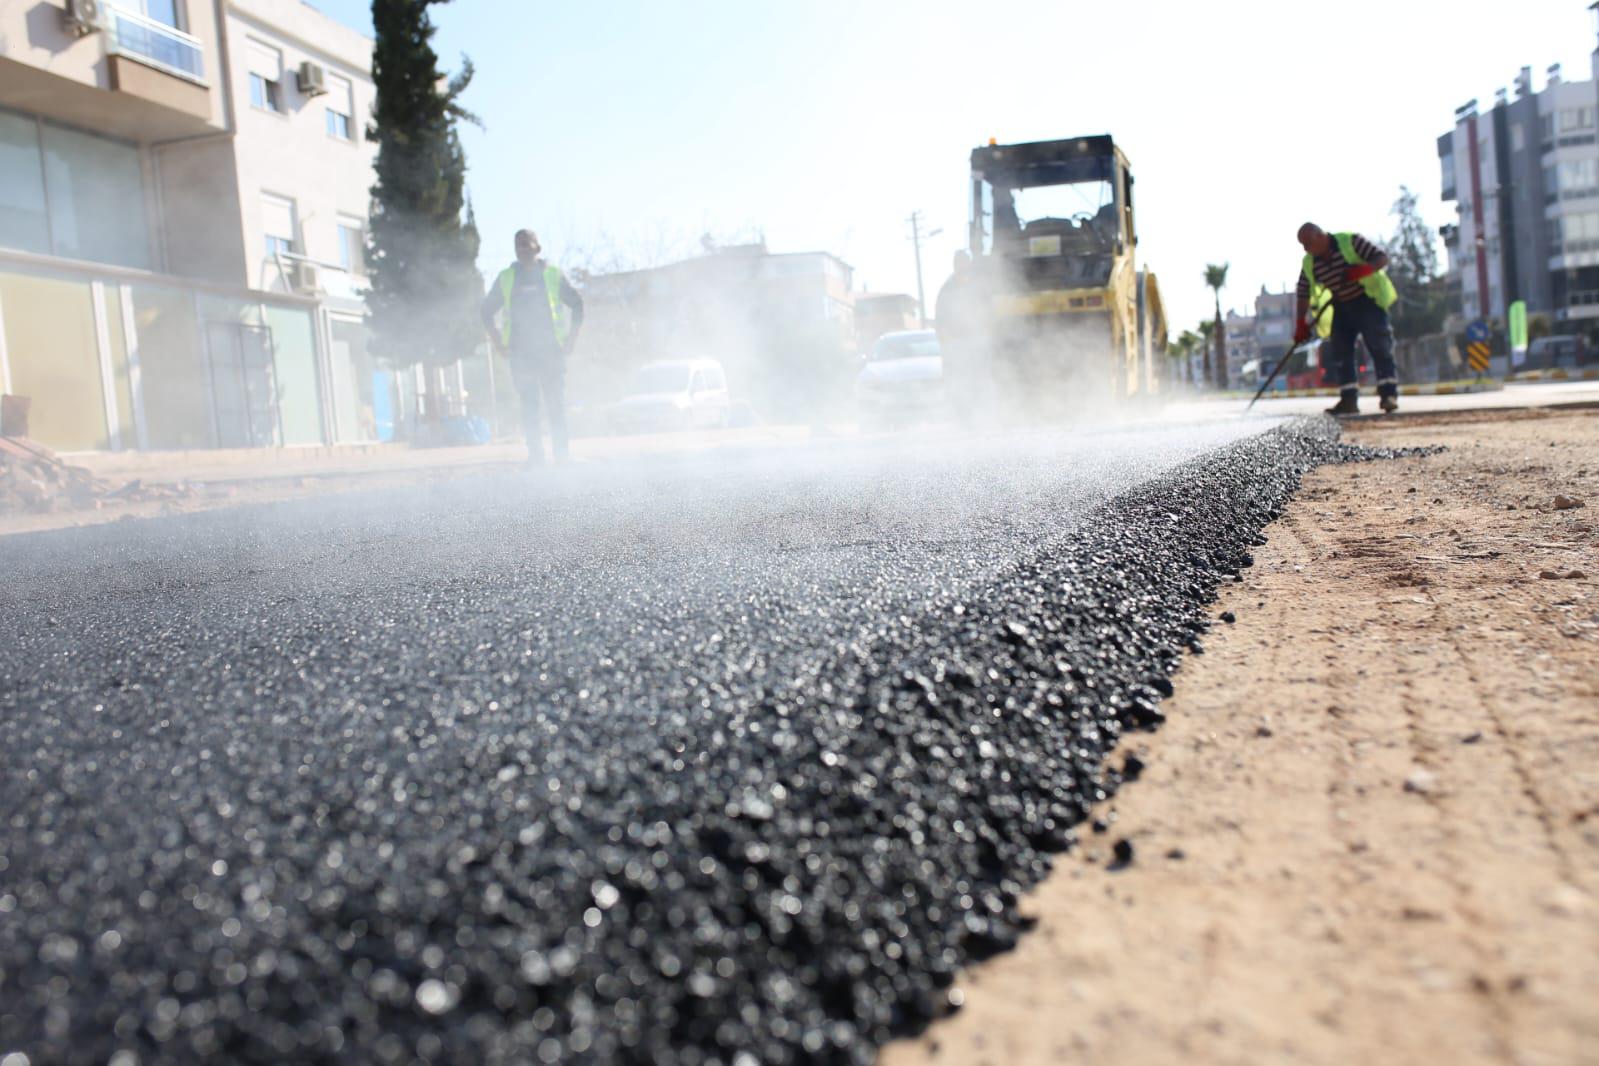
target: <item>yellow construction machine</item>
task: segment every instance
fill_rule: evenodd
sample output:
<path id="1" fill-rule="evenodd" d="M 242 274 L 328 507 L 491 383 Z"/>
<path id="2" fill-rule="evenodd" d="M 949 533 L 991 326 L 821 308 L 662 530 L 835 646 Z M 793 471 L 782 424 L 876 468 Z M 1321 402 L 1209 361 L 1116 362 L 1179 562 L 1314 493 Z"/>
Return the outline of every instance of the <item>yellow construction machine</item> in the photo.
<path id="1" fill-rule="evenodd" d="M 971 152 L 972 211 L 970 250 L 987 305 L 991 375 L 1002 396 L 1028 409 L 1056 412 L 1156 392 L 1167 329 L 1155 277 L 1137 266 L 1132 174 L 1125 156 L 1108 135 L 980 147 Z"/>

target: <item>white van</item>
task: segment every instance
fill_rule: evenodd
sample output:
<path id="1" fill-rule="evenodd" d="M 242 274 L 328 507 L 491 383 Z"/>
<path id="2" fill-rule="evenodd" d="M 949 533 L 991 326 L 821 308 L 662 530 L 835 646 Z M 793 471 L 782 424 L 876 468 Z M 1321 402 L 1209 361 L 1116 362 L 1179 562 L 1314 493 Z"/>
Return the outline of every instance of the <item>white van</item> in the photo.
<path id="1" fill-rule="evenodd" d="M 714 359 L 654 361 L 636 370 L 627 395 L 611 410 L 611 426 L 617 432 L 652 432 L 727 427 L 730 417 L 730 401 L 723 366 Z"/>

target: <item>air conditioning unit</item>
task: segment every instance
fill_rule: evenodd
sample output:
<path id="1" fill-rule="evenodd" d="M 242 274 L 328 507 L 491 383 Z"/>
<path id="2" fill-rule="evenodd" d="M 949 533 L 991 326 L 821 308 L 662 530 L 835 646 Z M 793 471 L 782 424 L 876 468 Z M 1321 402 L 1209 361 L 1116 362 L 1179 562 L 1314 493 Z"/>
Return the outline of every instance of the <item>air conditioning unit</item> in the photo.
<path id="1" fill-rule="evenodd" d="M 289 270 L 291 287 L 297 292 L 312 295 L 318 294 L 321 290 L 320 285 L 319 270 L 317 264 L 301 260 L 296 260 L 290 264 Z"/>
<path id="2" fill-rule="evenodd" d="M 63 24 L 68 33 L 81 37 L 104 30 L 106 26 L 106 10 L 101 0 L 66 0 L 63 16 Z"/>
<path id="3" fill-rule="evenodd" d="M 326 71 L 324 67 L 319 64 L 309 61 L 305 61 L 300 66 L 297 72 L 297 87 L 300 93 L 311 98 L 328 93 Z"/>

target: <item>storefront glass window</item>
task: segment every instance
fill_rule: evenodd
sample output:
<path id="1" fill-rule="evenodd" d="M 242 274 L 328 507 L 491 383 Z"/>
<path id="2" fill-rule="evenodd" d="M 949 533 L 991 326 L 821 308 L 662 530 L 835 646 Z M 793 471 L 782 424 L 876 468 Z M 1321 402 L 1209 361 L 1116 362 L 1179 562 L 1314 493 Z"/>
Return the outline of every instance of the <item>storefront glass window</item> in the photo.
<path id="1" fill-rule="evenodd" d="M 211 391 L 211 402 L 220 448 L 274 447 L 282 442 L 278 410 L 270 331 L 264 323 L 260 303 L 205 295 L 200 298 L 200 309 Z"/>
<path id="2" fill-rule="evenodd" d="M 206 369 L 202 359 L 199 327 L 191 294 L 180 290 L 136 285 L 133 290 L 134 313 L 140 357 L 141 380 L 149 447 L 153 449 L 183 449 L 214 446 Z"/>
<path id="3" fill-rule="evenodd" d="M 335 317 L 331 323 L 331 372 L 337 436 L 339 441 L 349 443 L 374 441 L 378 439 L 377 416 L 374 397 L 375 381 L 373 360 L 367 351 L 367 332 L 363 322 Z"/>
<path id="4" fill-rule="evenodd" d="M 109 446 L 91 286 L 87 283 L 0 273 L 0 313 L 4 319 L 4 332 L 13 393 L 31 399 L 29 416 L 30 436 L 51 448 L 64 451 L 99 450 Z"/>
<path id="5" fill-rule="evenodd" d="M 49 231 L 37 123 L 32 117 L 0 111 L 0 245 L 47 255 L 50 250 Z"/>
<path id="6" fill-rule="evenodd" d="M 41 125 L 49 197 L 50 229 L 55 255 L 138 268 L 150 267 L 143 185 L 137 148 L 114 141 L 45 123 Z"/>
<path id="7" fill-rule="evenodd" d="M 324 443 L 312 312 L 299 308 L 267 305 L 266 324 L 270 330 L 273 349 L 273 365 L 283 443 L 287 445 Z"/>
<path id="8" fill-rule="evenodd" d="M 128 354 L 128 346 L 123 317 L 122 290 L 117 286 L 108 284 L 103 287 L 112 381 L 121 449 L 137 448 L 137 439 Z"/>

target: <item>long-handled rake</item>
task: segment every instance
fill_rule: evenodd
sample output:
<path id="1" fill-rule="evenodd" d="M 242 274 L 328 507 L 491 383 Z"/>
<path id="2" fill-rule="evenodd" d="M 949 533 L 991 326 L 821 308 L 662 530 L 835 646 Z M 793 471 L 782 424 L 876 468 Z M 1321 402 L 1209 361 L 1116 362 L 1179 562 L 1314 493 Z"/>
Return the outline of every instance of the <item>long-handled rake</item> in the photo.
<path id="1" fill-rule="evenodd" d="M 1294 354 L 1302 349 L 1306 345 L 1293 345 L 1276 365 L 1260 387 L 1246 408 L 1246 414 L 1271 385 L 1288 361 Z M 1322 317 L 1330 312 L 1332 308 L 1332 304 L 1330 300 L 1315 315 L 1315 321 L 1318 326 Z M 1313 327 L 1313 334 L 1317 327 Z"/>

